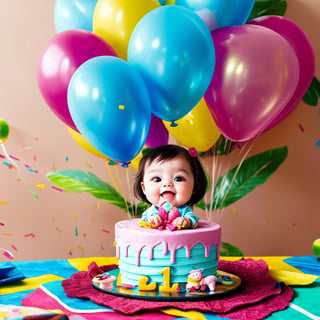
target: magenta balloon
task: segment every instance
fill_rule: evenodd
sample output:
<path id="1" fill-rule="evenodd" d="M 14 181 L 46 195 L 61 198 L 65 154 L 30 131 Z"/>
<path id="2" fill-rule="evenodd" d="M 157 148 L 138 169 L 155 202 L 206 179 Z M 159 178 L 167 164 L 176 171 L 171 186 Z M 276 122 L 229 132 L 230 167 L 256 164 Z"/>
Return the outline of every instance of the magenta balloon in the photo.
<path id="1" fill-rule="evenodd" d="M 254 25 L 241 25 L 217 29 L 211 32 L 216 51 L 217 63 L 211 82 L 204 96 L 209 109 L 218 127 L 223 135 L 232 141 L 246 141 L 256 137 L 265 129 L 289 101 L 297 85 L 299 74 L 299 65 L 297 57 L 291 45 L 279 34 L 267 28 Z"/>
<path id="2" fill-rule="evenodd" d="M 94 57 L 103 55 L 112 56 L 117 56 L 112 47 L 103 39 L 94 33 L 84 30 L 74 29 L 61 32 L 52 38 L 45 47 L 42 52 L 38 63 L 37 72 L 37 78 L 38 86 L 43 97 L 47 104 L 55 114 L 59 118 L 68 126 L 77 131 L 78 131 L 71 117 L 68 106 L 67 99 L 67 94 L 69 83 L 73 74 L 82 63 Z"/>
<path id="3" fill-rule="evenodd" d="M 273 30 L 285 38 L 292 46 L 298 58 L 300 72 L 297 86 L 293 95 L 286 105 L 269 125 L 266 130 L 270 129 L 288 116 L 296 107 L 302 99 L 309 87 L 313 78 L 315 71 L 315 55 L 310 41 L 304 32 L 297 24 L 286 18 L 281 16 L 270 15 L 257 18 L 248 22 L 251 24 L 259 25 Z"/>
<path id="4" fill-rule="evenodd" d="M 146 145 L 151 148 L 155 148 L 159 146 L 168 144 L 169 136 L 169 134 L 161 119 L 156 116 L 152 114 L 151 119 L 151 123 L 146 141 Z"/>

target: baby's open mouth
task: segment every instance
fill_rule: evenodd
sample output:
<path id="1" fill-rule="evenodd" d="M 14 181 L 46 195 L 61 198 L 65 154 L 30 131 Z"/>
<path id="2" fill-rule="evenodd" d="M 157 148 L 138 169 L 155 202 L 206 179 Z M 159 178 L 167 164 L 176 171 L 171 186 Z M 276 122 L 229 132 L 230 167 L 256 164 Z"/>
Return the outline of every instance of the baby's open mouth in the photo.
<path id="1" fill-rule="evenodd" d="M 175 195 L 176 194 L 170 191 L 166 191 L 162 193 L 161 196 L 162 198 L 168 201 L 170 201 Z"/>

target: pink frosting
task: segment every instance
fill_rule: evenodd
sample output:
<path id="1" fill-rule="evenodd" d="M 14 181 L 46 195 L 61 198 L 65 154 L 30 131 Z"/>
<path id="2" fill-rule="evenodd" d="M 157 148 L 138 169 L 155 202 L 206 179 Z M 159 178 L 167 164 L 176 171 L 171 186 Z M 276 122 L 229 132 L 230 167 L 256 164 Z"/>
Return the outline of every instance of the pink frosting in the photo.
<path id="1" fill-rule="evenodd" d="M 162 242 L 164 250 L 162 254 L 167 255 L 170 250 L 170 260 L 173 265 L 175 262 L 175 251 L 180 248 L 186 248 L 186 257 L 189 258 L 191 250 L 198 243 L 202 244 L 205 250 L 205 256 L 208 257 L 210 248 L 215 245 L 217 250 L 216 254 L 218 260 L 219 254 L 219 250 L 221 238 L 221 229 L 220 225 L 208 221 L 200 220 L 197 229 L 185 229 L 174 231 L 142 228 L 138 223 L 141 219 L 132 219 L 118 222 L 115 227 L 115 239 L 117 243 L 116 250 L 116 254 L 117 258 L 120 258 L 120 248 L 118 244 L 120 238 L 125 252 L 125 258 L 128 254 L 129 245 L 135 250 L 137 259 L 136 264 L 138 267 L 140 264 L 140 255 L 141 251 L 145 246 L 149 251 L 149 260 L 153 259 L 153 249 Z"/>

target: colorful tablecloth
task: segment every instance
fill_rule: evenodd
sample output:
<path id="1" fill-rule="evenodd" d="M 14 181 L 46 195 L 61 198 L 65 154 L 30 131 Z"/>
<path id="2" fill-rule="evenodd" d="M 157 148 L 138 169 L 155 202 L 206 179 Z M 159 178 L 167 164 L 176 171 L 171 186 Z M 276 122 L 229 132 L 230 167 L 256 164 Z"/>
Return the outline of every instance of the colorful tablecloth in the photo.
<path id="1" fill-rule="evenodd" d="M 19 307 L 36 307 L 54 312 L 58 310 L 65 313 L 71 319 L 137 319 L 136 315 L 126 315 L 116 312 L 105 306 L 101 306 L 89 300 L 83 300 L 67 297 L 62 286 L 62 280 L 71 278 L 80 271 L 87 271 L 90 263 L 94 261 L 98 266 L 102 266 L 117 263 L 115 258 L 92 257 L 75 259 L 61 260 L 25 261 L 12 262 L 18 271 L 24 275 L 25 279 L 12 282 L 0 283 L 0 317 L 4 318 L 4 310 L 9 305 L 16 306 L 17 311 Z M 313 255 L 303 257 L 259 257 L 252 258 L 257 261 L 261 259 L 269 265 L 269 272 L 276 282 L 286 282 L 294 292 L 293 298 L 286 309 L 272 314 L 267 319 L 320 319 L 320 306 L 319 302 L 320 292 L 320 263 Z M 196 320 L 215 319 L 231 319 L 227 317 L 209 312 L 193 310 L 180 310 L 176 308 L 159 309 L 139 312 L 139 319 L 162 319 L 166 320 L 177 319 L 192 319 Z M 241 258 L 222 258 L 228 261 L 236 261 Z"/>

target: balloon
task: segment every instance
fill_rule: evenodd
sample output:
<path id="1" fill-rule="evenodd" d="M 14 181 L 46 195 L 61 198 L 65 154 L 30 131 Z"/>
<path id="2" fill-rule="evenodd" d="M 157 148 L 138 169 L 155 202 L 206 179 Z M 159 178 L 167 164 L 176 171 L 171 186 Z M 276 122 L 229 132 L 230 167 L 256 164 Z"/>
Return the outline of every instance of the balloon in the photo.
<path id="1" fill-rule="evenodd" d="M 289 101 L 298 83 L 299 71 L 299 65 L 297 57 L 292 47 L 282 36 L 267 28 L 254 25 L 243 25 L 223 28 L 212 31 L 212 36 L 216 49 L 216 58 L 218 63 L 208 89 L 204 96 L 208 106 L 218 127 L 224 136 L 233 141 L 245 141 L 254 138 L 264 130 Z"/>
<path id="2" fill-rule="evenodd" d="M 107 41 L 115 50 L 120 58 L 127 60 L 127 52 L 128 44 L 132 31 L 139 20 L 147 13 L 155 8 L 160 7 L 160 3 L 156 0 L 102 0 L 98 0 L 97 4 L 94 11 L 93 20 L 93 32 L 99 35 Z"/>
<path id="3" fill-rule="evenodd" d="M 149 130 L 151 119 L 151 111 L 149 94 L 145 84 L 139 73 L 125 61 L 119 58 L 110 56 L 103 56 L 89 59 L 79 67 L 73 75 L 68 88 L 68 102 L 71 115 L 73 120 L 80 132 L 89 143 L 96 149 L 111 159 L 118 162 L 128 162 L 136 156 L 144 145 Z"/>
<path id="4" fill-rule="evenodd" d="M 196 12 L 206 23 L 210 31 L 211 30 L 223 27 L 238 25 L 244 24 L 247 20 L 251 12 L 255 2 L 255 0 L 176 0 L 175 4 L 185 7 Z"/>
<path id="5" fill-rule="evenodd" d="M 58 34 L 50 40 L 42 52 L 38 63 L 37 72 L 37 76 L 38 86 L 43 97 L 47 104 L 55 114 L 59 118 L 68 126 L 77 131 L 77 129 L 71 117 L 68 106 L 67 99 L 67 92 L 69 83 L 72 76 L 78 67 L 87 60 L 97 56 L 106 55 L 116 56 L 116 54 L 112 47 L 100 37 L 88 31 L 82 30 L 68 30 Z"/>
<path id="6" fill-rule="evenodd" d="M 297 56 L 299 63 L 299 68 L 300 72 L 297 86 L 293 95 L 286 105 L 269 125 L 266 130 L 270 129 L 288 116 L 296 107 L 302 99 L 309 87 L 313 78 L 315 71 L 315 58 L 312 46 L 307 36 L 301 28 L 297 24 L 286 18 L 281 16 L 270 15 L 254 19 L 249 22 L 251 24 L 258 25 L 269 28 L 284 37 L 292 46 Z"/>
<path id="7" fill-rule="evenodd" d="M 10 131 L 10 128 L 8 124 L 5 120 L 1 119 L 0 120 L 0 143 L 4 143 L 7 139 L 9 135 Z"/>
<path id="8" fill-rule="evenodd" d="M 151 123 L 148 135 L 146 141 L 146 145 L 151 148 L 155 148 L 159 146 L 168 144 L 169 136 L 169 134 L 163 123 L 161 119 L 152 114 L 151 117 Z"/>
<path id="9" fill-rule="evenodd" d="M 169 122 L 164 122 L 165 126 L 174 138 L 182 145 L 187 148 L 193 148 L 200 152 L 204 152 L 208 150 L 212 146 L 213 146 L 220 136 L 220 132 L 215 124 L 213 119 L 209 111 L 203 97 L 198 104 L 185 116 L 176 122 L 177 126 L 172 127 Z"/>
<path id="10" fill-rule="evenodd" d="M 67 128 L 70 135 L 76 143 L 80 146 L 85 150 L 94 155 L 100 158 L 106 159 L 107 157 L 100 152 L 91 145 L 80 133 L 68 127 Z"/>
<path id="11" fill-rule="evenodd" d="M 211 80 L 215 64 L 215 56 L 213 42 L 209 31 L 204 22 L 193 12 L 180 6 L 168 5 L 155 9 L 144 16 L 139 22 L 135 28 L 130 39 L 128 49 L 128 62 L 134 66 L 142 75 L 149 89 L 151 100 L 152 113 L 165 121 L 175 121 L 187 114 L 199 101 L 205 92 Z"/>
<path id="12" fill-rule="evenodd" d="M 96 7 L 97 0 L 56 0 L 54 10 L 54 18 L 55 28 L 57 33 L 67 30 L 74 29 L 80 29 L 90 31 L 92 31 L 92 21 L 95 5 Z"/>

